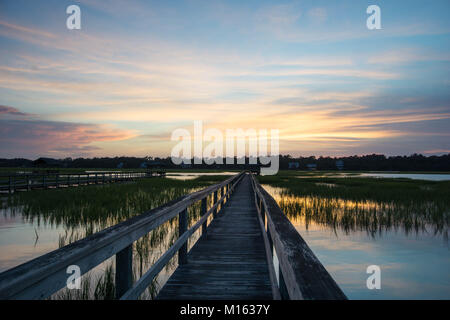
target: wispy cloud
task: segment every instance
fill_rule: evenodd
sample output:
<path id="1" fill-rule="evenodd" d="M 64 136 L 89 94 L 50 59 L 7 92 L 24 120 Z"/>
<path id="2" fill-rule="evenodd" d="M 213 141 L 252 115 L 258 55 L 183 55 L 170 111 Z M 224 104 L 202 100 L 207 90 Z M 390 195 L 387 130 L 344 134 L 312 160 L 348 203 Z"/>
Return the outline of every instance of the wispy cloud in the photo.
<path id="1" fill-rule="evenodd" d="M 0 116 L 5 114 L 9 115 L 20 116 L 25 116 L 28 114 L 19 111 L 18 109 L 11 107 L 0 105 Z"/>
<path id="2" fill-rule="evenodd" d="M 25 26 L 15 24 L 0 20 L 0 26 L 5 29 L 3 34 L 7 34 L 9 32 L 13 35 L 13 32 L 18 32 L 26 34 L 53 39 L 57 37 L 52 33 L 33 28 L 23 27 Z"/>
<path id="3" fill-rule="evenodd" d="M 196 119 L 221 129 L 240 127 L 281 128 L 282 150 L 292 150 L 291 146 L 304 147 L 312 152 L 365 150 L 389 139 L 401 148 L 406 138 L 434 141 L 430 146 L 417 146 L 421 150 L 447 150 L 449 146 L 429 128 L 432 121 L 447 121 L 450 112 L 448 92 L 448 49 L 443 40 L 450 29 L 443 19 L 407 19 L 399 16 L 394 20 L 383 17 L 383 29 L 372 32 L 365 27 L 365 7 L 349 1 L 326 5 L 301 1 L 273 4 L 268 3 L 248 4 L 230 1 L 190 2 L 181 1 L 175 5 L 158 4 L 135 0 L 125 5 L 120 1 L 90 1 L 81 1 L 84 21 L 82 30 L 72 32 L 65 29 L 64 20 L 57 29 L 51 22 L 53 9 L 42 7 L 43 21 L 37 25 L 33 19 L 22 19 L 17 15 L 0 16 L 0 41 L 8 45 L 0 46 L 0 88 L 2 96 L 0 111 L 9 135 L 8 149 L 27 144 L 26 139 L 51 142 L 51 149 L 47 144 L 33 143 L 46 152 L 63 153 L 72 149 L 77 153 L 101 154 L 107 150 L 112 153 L 119 149 L 125 152 L 145 154 L 147 149 L 169 150 L 168 132 L 175 128 L 189 125 Z M 34 135 L 20 136 L 11 129 L 29 130 Z M 424 123 L 420 136 L 412 128 L 414 123 Z M 18 152 L 38 151 L 31 143 Z M 21 106 L 19 110 L 6 106 Z"/>
<path id="4" fill-rule="evenodd" d="M 107 125 L 97 124 L 90 124 L 50 121 L 35 119 L 20 119 L 21 116 L 27 115 L 14 108 L 10 107 L 0 106 L 0 116 L 9 114 L 20 117 L 14 119 L 0 119 L 0 148 L 2 151 L 2 156 L 11 157 L 17 154 L 21 154 L 29 156 L 38 155 L 47 155 L 62 156 L 66 153 L 82 155 L 90 154 L 94 151 L 102 150 L 99 147 L 91 144 L 99 142 L 110 141 L 116 141 L 130 139 L 136 135 L 131 131 L 115 128 Z"/>

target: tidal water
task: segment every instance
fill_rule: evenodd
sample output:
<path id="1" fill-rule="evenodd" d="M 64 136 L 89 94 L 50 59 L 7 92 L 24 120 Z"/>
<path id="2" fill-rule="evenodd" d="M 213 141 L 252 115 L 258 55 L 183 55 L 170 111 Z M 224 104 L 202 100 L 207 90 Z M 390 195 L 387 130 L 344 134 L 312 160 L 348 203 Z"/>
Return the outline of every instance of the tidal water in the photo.
<path id="1" fill-rule="evenodd" d="M 396 222 L 395 214 L 391 225 L 371 222 L 366 225 L 356 219 L 349 223 L 349 215 L 370 215 L 391 209 L 391 204 L 383 204 L 367 201 L 358 203 L 339 199 L 333 201 L 317 198 L 291 196 L 283 193 L 283 189 L 265 186 L 266 190 L 275 198 L 297 230 L 349 299 L 450 299 L 450 251 L 447 226 L 437 226 L 427 221 L 411 226 L 401 221 L 400 214 Z M 368 277 L 367 267 L 371 265 L 378 265 L 381 270 L 381 289 L 368 290 L 366 282 Z M 333 208 L 335 215 L 328 217 L 329 208 Z"/>
<path id="2" fill-rule="evenodd" d="M 418 180 L 440 181 L 446 181 L 450 180 L 450 174 L 418 174 L 396 173 L 362 173 L 361 176 L 373 177 L 378 178 L 404 178 Z"/>
<path id="3" fill-rule="evenodd" d="M 286 194 L 282 190 L 265 185 L 266 190 L 276 199 L 288 217 L 322 263 L 350 299 L 450 299 L 450 250 L 448 238 L 448 227 L 439 222 L 417 219 L 411 224 L 400 206 L 390 203 L 377 203 L 369 201 L 358 202 L 339 199 L 329 200 L 318 197 L 297 197 Z M 80 220 L 75 223 L 65 217 L 59 222 L 57 213 L 52 209 L 24 213 L 21 207 L 0 209 L 0 272 L 1 272 L 49 252 L 85 236 L 89 233 L 119 223 L 120 212 L 109 212 L 105 220 L 100 224 L 94 219 L 85 223 Z M 172 221 L 165 224 L 146 239 L 139 243 L 139 252 L 135 249 L 134 264 L 134 272 L 137 277 L 148 269 L 167 249 L 176 237 L 177 221 Z M 378 265 L 381 269 L 381 290 L 369 290 L 366 285 L 366 281 L 369 276 L 366 272 L 369 265 Z M 176 267 L 176 258 L 156 279 L 160 288 Z M 114 257 L 93 270 L 92 274 L 98 277 L 109 267 L 114 266 Z M 160 194 L 154 200 L 156 205 L 175 196 L 168 194 Z M 179 178 L 204 175 L 202 172 L 173 176 Z M 195 242 L 200 234 L 196 234 L 189 243 L 190 248 Z M 379 220 L 372 220 L 372 216 L 378 216 Z M 386 221 L 386 211 L 390 219 Z"/>
<path id="4" fill-rule="evenodd" d="M 71 204 L 70 210 L 66 211 L 58 206 L 53 207 L 50 203 L 41 208 L 27 205 L 0 208 L 0 273 L 26 262 L 125 220 L 129 217 L 122 210 L 133 212 L 130 216 L 144 212 L 132 203 L 146 202 L 149 207 L 156 207 L 183 194 L 197 191 L 199 188 L 181 189 L 168 188 L 162 189 L 158 193 L 137 191 L 138 195 L 127 205 L 109 210 L 104 210 L 100 219 L 92 215 L 82 215 L 90 203 L 80 204 Z M 167 250 L 177 238 L 178 232 L 178 219 L 174 217 L 134 243 L 133 258 L 133 279 L 139 279 Z M 114 273 L 115 257 L 113 256 L 82 276 L 82 283 L 88 283 L 90 296 L 85 298 L 92 299 L 96 288 L 100 282 L 112 283 L 105 280 L 105 271 L 110 270 Z M 177 256 L 175 256 L 157 276 L 152 288 L 144 293 L 142 298 L 149 299 L 157 293 L 177 266 Z M 189 208 L 189 225 L 195 224 L 200 214 L 200 204 L 196 205 Z M 57 299 L 61 296 L 65 299 L 79 299 L 79 296 L 67 294 L 69 290 L 62 290 L 52 297 Z M 188 242 L 188 248 L 192 247 L 200 236 L 200 229 L 191 236 Z"/>

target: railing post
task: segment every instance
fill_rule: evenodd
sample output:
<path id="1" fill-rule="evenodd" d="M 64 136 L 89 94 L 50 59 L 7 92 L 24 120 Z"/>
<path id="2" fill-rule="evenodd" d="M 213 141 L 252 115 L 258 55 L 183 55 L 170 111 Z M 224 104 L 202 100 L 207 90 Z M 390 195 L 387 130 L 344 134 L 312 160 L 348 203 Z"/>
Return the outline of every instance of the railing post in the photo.
<path id="1" fill-rule="evenodd" d="M 265 209 L 264 211 L 262 205 L 260 211 L 260 212 L 264 228 L 266 228 L 266 220 Z"/>
<path id="2" fill-rule="evenodd" d="M 179 213 L 179 237 L 184 233 L 187 231 L 188 219 L 188 210 L 187 208 L 185 209 Z M 178 252 L 178 261 L 179 265 L 187 264 L 187 240 L 181 247 Z"/>
<path id="3" fill-rule="evenodd" d="M 206 197 L 201 200 L 201 215 L 202 217 L 206 214 L 207 210 L 207 197 Z M 205 220 L 205 221 L 202 225 L 202 237 L 206 238 L 207 236 L 207 220 Z"/>
<path id="4" fill-rule="evenodd" d="M 280 263 L 279 265 L 279 290 L 281 297 L 282 300 L 289 300 L 289 295 L 287 289 L 282 272 Z"/>
<path id="5" fill-rule="evenodd" d="M 116 255 L 116 263 L 115 278 L 116 294 L 116 298 L 119 299 L 132 285 L 132 267 L 133 245 L 131 244 L 120 251 Z"/>
<path id="6" fill-rule="evenodd" d="M 216 205 L 218 200 L 218 191 L 217 189 L 214 193 L 214 204 L 212 205 Z M 213 217 L 216 218 L 217 216 L 218 210 L 217 206 L 213 213 Z"/>

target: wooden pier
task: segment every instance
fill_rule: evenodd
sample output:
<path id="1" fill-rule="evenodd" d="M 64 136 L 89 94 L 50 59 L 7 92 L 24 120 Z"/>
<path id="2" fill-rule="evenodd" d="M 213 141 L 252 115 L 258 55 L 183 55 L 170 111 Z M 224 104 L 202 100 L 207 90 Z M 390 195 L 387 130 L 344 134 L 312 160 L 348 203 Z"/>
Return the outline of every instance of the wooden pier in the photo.
<path id="1" fill-rule="evenodd" d="M 68 276 L 66 269 L 72 265 L 79 265 L 82 275 L 115 254 L 115 286 L 117 299 L 138 299 L 168 262 L 177 254 L 179 265 L 159 293 L 156 299 L 256 299 L 260 300 L 277 299 L 346 299 L 345 295 L 310 249 L 270 195 L 262 188 L 251 173 L 243 172 L 222 182 L 185 196 L 35 259 L 0 274 L 0 299 L 45 299 L 65 286 Z M 133 242 L 178 215 L 179 238 L 134 284 L 131 277 Z M 187 208 L 201 201 L 202 214 L 200 219 L 188 229 Z M 202 235 L 188 253 L 187 240 L 201 227 Z M 208 226 L 208 219 L 212 216 L 212 221 Z"/>
<path id="2" fill-rule="evenodd" d="M 237 187 L 234 194 L 221 211 L 219 216 L 212 221 L 206 232 L 188 254 L 186 263 L 179 266 L 158 295 L 158 299 L 272 299 L 272 292 L 268 266 L 265 253 L 264 243 L 258 220 L 256 208 L 252 199 L 253 193 L 250 178 L 248 174 Z"/>
<path id="3" fill-rule="evenodd" d="M 138 179 L 159 176 L 165 176 L 165 172 L 161 171 L 128 171 L 114 171 L 110 172 L 96 172 L 74 173 L 61 173 L 57 172 L 17 174 L 0 175 L 0 192 L 5 192 L 12 193 L 18 191 L 27 191 L 35 189 L 64 188 L 67 187 L 75 187 L 85 185 L 114 183 L 118 182 L 133 181 Z"/>

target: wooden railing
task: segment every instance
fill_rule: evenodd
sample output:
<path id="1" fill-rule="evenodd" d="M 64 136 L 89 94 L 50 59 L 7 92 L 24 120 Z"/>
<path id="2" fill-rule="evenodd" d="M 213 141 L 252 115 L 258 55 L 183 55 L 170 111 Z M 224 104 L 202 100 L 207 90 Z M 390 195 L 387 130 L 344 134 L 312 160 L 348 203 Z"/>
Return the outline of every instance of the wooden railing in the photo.
<path id="1" fill-rule="evenodd" d="M 0 175 L 0 191 L 7 191 L 11 193 L 18 190 L 25 190 L 38 189 L 55 188 L 75 186 L 94 184 L 101 184 L 125 181 L 128 181 L 155 176 L 164 176 L 165 172 L 160 171 L 132 172 L 123 171 L 121 172 L 73 173 L 40 173 L 18 174 Z"/>
<path id="2" fill-rule="evenodd" d="M 348 299 L 330 275 L 280 208 L 277 203 L 269 193 L 261 186 L 252 174 L 252 186 L 254 191 L 255 201 L 266 250 L 266 255 L 269 266 L 269 273 L 272 286 L 272 291 L 274 299 L 289 299 L 293 300 L 314 299 Z M 278 270 L 275 270 L 274 259 L 274 253 L 278 261 Z"/>
<path id="3" fill-rule="evenodd" d="M 166 204 L 68 245 L 4 272 L 0 274 L 0 299 L 44 299 L 66 286 L 68 277 L 67 268 L 72 265 L 79 266 L 82 275 L 107 259 L 116 254 L 115 286 L 116 290 L 116 297 L 122 299 L 136 299 L 151 283 L 154 278 L 178 251 L 179 264 L 187 264 L 187 239 L 202 225 L 202 236 L 206 236 L 207 228 L 207 219 L 211 214 L 216 215 L 218 206 L 223 204 L 231 195 L 235 186 L 242 178 L 244 173 L 240 173 L 220 183 L 208 187 L 204 189 L 181 197 Z M 179 217 L 179 237 L 175 242 L 136 283 L 132 284 L 132 258 L 133 242 L 178 215 Z M 187 209 L 197 201 L 201 201 L 202 215 L 198 222 L 188 230 Z M 214 194 L 214 205 L 207 211 L 207 197 Z M 218 199 L 219 190 L 222 196 Z"/>

